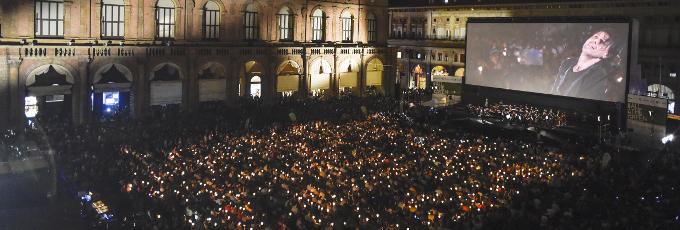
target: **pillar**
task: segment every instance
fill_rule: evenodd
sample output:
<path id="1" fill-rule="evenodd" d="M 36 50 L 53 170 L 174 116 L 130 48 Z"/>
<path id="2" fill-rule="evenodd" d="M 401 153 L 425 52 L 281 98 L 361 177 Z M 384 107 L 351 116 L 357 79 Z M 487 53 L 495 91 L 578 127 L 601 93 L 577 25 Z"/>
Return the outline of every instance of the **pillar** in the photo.
<path id="1" fill-rule="evenodd" d="M 362 48 L 362 50 L 360 56 L 360 63 L 361 67 L 359 69 L 359 74 L 358 72 L 359 77 L 358 81 L 359 91 L 359 96 L 361 97 L 365 96 L 366 84 L 366 73 L 367 63 L 364 62 L 364 54 L 367 50 Z"/>
<path id="2" fill-rule="evenodd" d="M 137 70 L 137 74 L 133 89 L 135 92 L 135 105 L 136 107 L 134 117 L 139 118 L 146 116 L 148 112 L 148 108 L 150 103 L 149 98 L 150 89 L 148 84 L 147 63 L 145 60 L 140 58 L 138 61 Z"/>
<path id="3" fill-rule="evenodd" d="M 329 88 L 331 97 L 336 98 L 338 98 L 337 97 L 339 93 L 339 83 L 338 79 L 339 75 L 337 74 L 338 72 L 338 54 L 339 50 L 336 47 L 333 58 L 333 69 L 330 75 L 330 81 Z"/>
<path id="4" fill-rule="evenodd" d="M 186 70 L 184 77 L 182 80 L 182 86 L 183 94 L 182 106 L 185 111 L 193 111 L 197 108 L 198 100 L 198 94 L 197 75 L 195 69 L 195 63 L 190 57 L 187 61 Z"/>
<path id="5" fill-rule="evenodd" d="M 310 77 L 309 72 L 310 65 L 307 53 L 309 49 L 303 47 L 302 62 L 303 66 L 302 73 L 300 76 L 299 81 L 299 96 L 302 98 L 307 98 L 309 94 L 308 80 Z"/>
<path id="6" fill-rule="evenodd" d="M 271 105 L 273 104 L 275 100 L 274 93 L 275 87 L 272 86 L 275 84 L 276 72 L 276 64 L 269 60 L 269 64 L 265 66 L 266 70 L 265 76 L 263 76 L 262 81 L 262 99 L 265 105 Z"/>
<path id="7" fill-rule="evenodd" d="M 226 70 L 227 68 L 226 75 L 226 86 L 225 84 L 226 90 L 225 101 L 226 105 L 231 106 L 236 106 L 238 97 L 238 93 L 239 81 L 238 71 L 232 71 L 234 70 L 238 70 L 238 66 L 232 62 L 225 64 Z"/>
<path id="8" fill-rule="evenodd" d="M 23 106 L 24 105 L 20 90 L 21 90 L 22 86 L 19 79 L 19 68 L 21 64 L 21 60 L 8 60 L 9 74 L 9 91 L 8 89 L 9 97 L 9 107 L 8 118 L 10 126 L 20 126 L 23 122 L 24 115 L 22 112 L 24 111 Z"/>
<path id="9" fill-rule="evenodd" d="M 90 59 L 84 59 L 82 60 L 78 60 L 78 78 L 74 80 L 76 81 L 72 88 L 73 118 L 73 122 L 76 124 L 82 124 L 87 121 L 87 117 L 86 113 L 88 112 L 90 104 L 90 100 L 89 93 L 90 92 L 88 71 L 90 63 Z"/>
<path id="10" fill-rule="evenodd" d="M 9 88 L 8 67 L 7 63 L 7 61 L 0 62 L 0 111 L 6 111 L 0 114 L 0 128 L 5 128 L 9 123 L 9 118 L 10 116 L 9 111 L 11 111 L 10 102 Z"/>

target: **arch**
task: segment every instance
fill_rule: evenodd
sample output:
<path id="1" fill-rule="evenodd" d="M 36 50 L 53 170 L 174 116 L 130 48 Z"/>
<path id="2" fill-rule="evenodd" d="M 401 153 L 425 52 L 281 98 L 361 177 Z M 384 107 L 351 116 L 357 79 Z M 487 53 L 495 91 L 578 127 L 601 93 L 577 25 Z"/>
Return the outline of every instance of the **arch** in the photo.
<path id="1" fill-rule="evenodd" d="M 276 86 L 276 92 L 282 95 L 287 96 L 291 95 L 299 89 L 299 76 L 301 71 L 300 66 L 296 62 L 291 60 L 287 60 L 280 64 L 277 68 L 276 73 L 277 71 Z"/>
<path id="2" fill-rule="evenodd" d="M 350 42 L 354 40 L 354 15 L 352 14 L 350 9 L 349 8 L 344 10 L 341 14 L 340 18 L 341 40 L 344 42 Z"/>
<path id="3" fill-rule="evenodd" d="M 371 10 L 371 12 L 367 12 L 366 19 L 371 20 L 375 20 L 378 18 L 375 16 L 375 12 L 374 14 Z"/>
<path id="4" fill-rule="evenodd" d="M 316 7 L 312 12 L 312 16 L 322 17 L 325 16 L 325 13 L 321 7 Z"/>
<path id="5" fill-rule="evenodd" d="M 155 66 L 150 73 L 150 104 L 154 105 L 181 104 L 183 96 L 183 83 L 184 75 L 181 67 L 173 63 L 162 63 Z M 162 75 L 158 76 L 155 75 L 160 72 L 166 72 Z"/>
<path id="6" fill-rule="evenodd" d="M 107 72 L 112 70 L 112 68 L 115 68 L 116 70 L 121 72 L 127 80 L 127 81 L 132 82 L 133 80 L 133 75 L 131 71 L 125 66 L 121 64 L 115 63 L 111 63 L 103 66 L 98 69 L 95 73 L 93 79 L 93 81 L 95 84 L 101 81 L 103 75 Z"/>
<path id="7" fill-rule="evenodd" d="M 265 68 L 261 65 L 259 61 L 251 60 L 246 62 L 242 65 L 241 74 L 239 78 L 239 95 L 245 96 L 258 97 L 262 96 L 263 83 L 264 85 L 267 79 L 262 79 L 266 73 Z M 260 82 L 252 85 L 251 81 L 254 76 L 260 77 Z"/>
<path id="8" fill-rule="evenodd" d="M 292 14 L 290 15 L 294 14 L 293 10 L 288 6 L 287 5 L 283 5 L 278 12 L 278 14 L 284 15 L 287 14 Z"/>
<path id="9" fill-rule="evenodd" d="M 433 68 L 431 71 L 431 75 L 434 76 L 447 76 L 449 75 L 448 70 L 443 66 L 439 65 L 434 67 Z"/>
<path id="10" fill-rule="evenodd" d="M 258 62 L 253 60 L 245 63 L 245 72 L 248 73 L 263 73 L 265 72 L 263 66 Z"/>
<path id="11" fill-rule="evenodd" d="M 371 58 L 367 64 L 367 71 L 384 71 L 384 66 L 382 61 L 378 58 Z"/>
<path id="12" fill-rule="evenodd" d="M 214 3 L 218 8 L 214 10 L 218 10 L 221 12 L 226 12 L 227 10 L 227 5 L 221 0 L 201 0 L 196 3 L 197 9 L 204 10 L 205 10 L 207 5 L 211 3 L 210 2 Z"/>
<path id="13" fill-rule="evenodd" d="M 358 81 L 359 83 L 359 72 L 360 68 L 357 61 L 351 58 L 348 58 L 342 61 L 341 61 L 336 72 L 338 77 L 338 88 L 341 92 L 345 92 L 348 90 L 354 93 L 358 93 L 357 87 L 359 86 Z"/>
<path id="14" fill-rule="evenodd" d="M 383 75 L 384 67 L 383 62 L 378 58 L 372 58 L 374 59 L 370 59 L 366 66 L 366 85 L 369 86 L 382 86 Z"/>
<path id="15" fill-rule="evenodd" d="M 288 5 L 282 5 L 276 16 L 277 25 L 278 27 L 277 31 L 279 40 L 290 41 L 294 40 L 295 22 L 294 12 Z"/>
<path id="16" fill-rule="evenodd" d="M 310 66 L 309 73 L 314 74 L 331 74 L 333 71 L 332 67 L 329 63 L 329 62 L 321 58 L 317 58 L 319 59 L 314 60 Z"/>
<path id="17" fill-rule="evenodd" d="M 177 71 L 179 75 L 179 79 L 176 80 L 180 80 L 184 79 L 184 75 L 182 69 L 179 65 L 173 63 L 167 62 L 164 63 L 162 63 L 155 66 L 150 72 L 149 80 L 154 81 L 155 78 L 156 80 L 156 72 L 166 67 L 171 68 L 168 70 L 175 70 Z M 174 74 L 174 72 L 170 72 L 168 73 Z"/>
<path id="18" fill-rule="evenodd" d="M 300 73 L 300 68 L 299 64 L 294 61 L 290 60 L 287 60 L 280 64 L 277 68 L 277 75 L 299 75 Z"/>
<path id="19" fill-rule="evenodd" d="M 219 4 L 212 0 L 210 0 L 206 2 L 203 7 L 204 10 L 216 10 L 221 11 L 222 9 L 223 8 Z"/>
<path id="20" fill-rule="evenodd" d="M 253 74 L 253 75 L 249 77 L 248 81 L 249 89 L 249 96 L 254 97 L 261 97 L 263 88 L 262 87 L 263 81 L 259 74 Z"/>
<path id="21" fill-rule="evenodd" d="M 226 69 L 222 64 L 215 62 L 210 62 L 203 64 L 199 69 L 198 73 L 199 79 L 222 79 L 226 78 Z"/>
<path id="22" fill-rule="evenodd" d="M 309 81 L 310 89 L 314 95 L 323 95 L 324 91 L 330 89 L 330 82 L 331 80 L 330 75 L 334 72 L 329 62 L 321 58 L 318 58 L 312 62 L 311 67 L 308 71 L 310 75 Z"/>
<path id="23" fill-rule="evenodd" d="M 247 12 L 255 12 L 255 13 L 259 12 L 258 6 L 254 3 L 249 3 L 251 4 L 246 5 L 245 10 Z"/>
<path id="24" fill-rule="evenodd" d="M 36 81 L 36 75 L 40 75 L 48 73 L 50 71 L 57 71 L 55 72 L 59 74 L 65 76 L 65 81 L 70 84 L 74 84 L 75 83 L 75 79 L 71 72 L 66 68 L 60 65 L 56 64 L 46 64 L 38 67 L 29 72 L 25 80 L 25 86 L 29 86 L 34 84 Z"/>
<path id="25" fill-rule="evenodd" d="M 156 7 L 162 7 L 171 8 L 175 8 L 177 4 L 174 0 L 158 0 L 156 4 Z"/>
<path id="26" fill-rule="evenodd" d="M 78 101 L 71 96 L 73 88 L 77 80 L 71 72 L 64 66 L 57 64 L 44 64 L 35 68 L 27 74 L 24 80 L 26 93 L 21 103 L 24 108 L 24 116 L 31 119 L 39 114 L 50 114 L 50 116 L 62 116 L 65 118 L 75 114 L 76 108 Z"/>
<path id="27" fill-rule="evenodd" d="M 221 64 L 216 62 L 208 62 L 201 65 L 198 69 L 198 90 L 199 102 L 212 101 L 220 101 L 225 99 L 227 86 L 226 71 L 225 67 Z"/>
<path id="28" fill-rule="evenodd" d="M 177 31 L 176 27 L 177 27 L 178 19 L 181 15 L 176 8 L 180 4 L 174 0 L 159 0 L 156 4 L 155 13 L 155 22 L 154 20 L 155 34 L 156 38 L 162 38 L 166 39 L 175 37 Z"/>
<path id="29" fill-rule="evenodd" d="M 351 58 L 344 59 L 346 60 L 341 61 L 338 67 L 337 72 L 340 73 L 354 72 L 358 72 L 359 68 L 358 63 L 357 61 Z"/>
<path id="30" fill-rule="evenodd" d="M 465 68 L 459 68 L 455 71 L 454 76 L 459 77 L 463 77 L 465 74 Z"/>
<path id="31" fill-rule="evenodd" d="M 124 0 L 102 0 L 102 4 L 108 4 L 119 5 L 123 5 L 125 4 Z"/>
<path id="32" fill-rule="evenodd" d="M 671 100 L 675 100 L 674 94 L 673 90 L 669 87 L 665 85 L 661 84 L 652 84 L 647 87 L 648 95 L 649 96 L 654 96 L 659 98 L 663 98 Z"/>
<path id="33" fill-rule="evenodd" d="M 311 20 L 311 29 L 312 41 L 316 41 L 318 42 L 327 40 L 326 39 L 326 15 L 324 11 L 319 7 L 316 8 L 316 9 L 312 11 Z"/>
<path id="34" fill-rule="evenodd" d="M 341 18 L 352 18 L 354 17 L 353 13 L 352 13 L 350 8 L 347 8 L 343 10 L 341 14 Z"/>

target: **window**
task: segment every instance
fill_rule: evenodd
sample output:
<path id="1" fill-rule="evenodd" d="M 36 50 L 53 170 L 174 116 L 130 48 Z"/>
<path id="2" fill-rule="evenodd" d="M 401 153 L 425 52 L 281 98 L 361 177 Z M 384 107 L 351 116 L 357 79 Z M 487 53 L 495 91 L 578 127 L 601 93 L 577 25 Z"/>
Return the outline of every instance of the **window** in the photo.
<path id="1" fill-rule="evenodd" d="M 258 11 L 255 5 L 251 4 L 249 5 L 248 5 L 244 14 L 244 18 L 245 40 L 255 40 L 259 39 L 259 30 L 258 15 Z"/>
<path id="2" fill-rule="evenodd" d="M 345 42 L 352 42 L 353 40 L 353 24 L 354 18 L 352 14 L 347 11 L 346 11 L 341 14 L 342 31 L 342 41 Z"/>
<path id="3" fill-rule="evenodd" d="M 41 37 L 63 37 L 64 33 L 64 5 L 63 1 L 54 1 L 38 0 L 35 4 L 35 35 Z"/>
<path id="4" fill-rule="evenodd" d="M 278 16 L 279 38 L 280 41 L 292 41 L 293 39 L 294 27 L 293 28 L 294 20 L 294 15 L 292 11 L 287 7 L 283 7 L 279 12 L 277 16 Z"/>
<path id="5" fill-rule="evenodd" d="M 159 0 L 156 7 L 156 34 L 157 38 L 174 38 L 175 28 L 175 7 L 174 3 L 170 0 Z"/>
<path id="6" fill-rule="evenodd" d="M 325 39 L 325 14 L 319 9 L 318 9 L 313 12 L 312 17 L 312 41 L 324 41 Z"/>
<path id="7" fill-rule="evenodd" d="M 103 0 L 101 8 L 101 38 L 123 38 L 125 29 L 124 24 L 124 4 L 123 0 Z"/>
<path id="8" fill-rule="evenodd" d="M 396 38 L 404 38 L 406 35 L 407 30 L 406 29 L 406 24 L 402 23 L 394 23 L 393 26 L 393 37 Z"/>
<path id="9" fill-rule="evenodd" d="M 218 5 L 214 1 L 210 1 L 205 4 L 204 8 L 203 27 L 203 38 L 208 40 L 213 39 L 219 39 L 220 21 L 220 9 Z"/>
<path id="10" fill-rule="evenodd" d="M 367 17 L 367 22 L 368 38 L 368 42 L 373 42 L 377 41 L 377 25 L 375 15 L 371 13 L 369 13 Z"/>
<path id="11" fill-rule="evenodd" d="M 423 33 L 424 24 L 423 24 L 417 23 L 419 24 L 411 24 L 411 34 L 412 38 L 420 39 L 424 38 L 424 31 Z"/>

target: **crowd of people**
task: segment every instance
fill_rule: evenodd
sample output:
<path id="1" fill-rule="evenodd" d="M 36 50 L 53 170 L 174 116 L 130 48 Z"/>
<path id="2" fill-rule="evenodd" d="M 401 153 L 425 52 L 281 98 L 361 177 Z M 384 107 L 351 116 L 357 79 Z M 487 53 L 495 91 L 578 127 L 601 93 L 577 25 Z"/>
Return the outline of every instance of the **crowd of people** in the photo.
<path id="1" fill-rule="evenodd" d="M 559 164 L 564 155 L 551 151 L 536 151 L 537 147 L 525 142 L 461 134 L 453 138 L 415 130 L 399 124 L 399 119 L 393 114 L 376 114 L 365 120 L 339 123 L 317 121 L 238 135 L 231 135 L 211 132 L 185 144 L 175 143 L 160 151 L 150 151 L 142 147 L 125 146 L 120 150 L 124 162 L 121 166 L 129 175 L 122 185 L 126 191 L 149 200 L 149 204 L 164 203 L 173 211 L 159 210 L 160 216 L 168 215 L 164 226 L 172 228 L 191 225 L 237 228 L 250 225 L 259 228 L 283 226 L 296 229 L 341 226 L 362 226 L 367 228 L 409 226 L 450 226 L 507 202 L 513 196 L 520 193 L 522 184 L 530 182 L 549 182 L 562 169 Z"/>
<path id="2" fill-rule="evenodd" d="M 468 104 L 467 109 L 468 113 L 476 117 L 487 119 L 494 119 L 500 121 L 528 125 L 534 125 L 549 128 L 553 128 L 566 125 L 567 119 L 566 113 L 563 112 L 557 109 L 550 109 L 540 108 L 529 105 L 516 105 L 510 104 L 496 103 L 489 105 L 480 105 Z"/>
<path id="3" fill-rule="evenodd" d="M 435 110 L 414 106 L 401 113 L 398 102 L 382 97 L 361 98 L 347 96 L 332 100 L 309 99 L 301 100 L 291 99 L 267 106 L 253 99 L 242 99 L 238 108 L 230 108 L 218 103 L 205 103 L 194 113 L 180 112 L 180 107 L 157 107 L 151 117 L 139 120 L 121 117 L 105 122 L 73 127 L 66 122 L 37 122 L 35 135 L 45 135 L 54 151 L 62 180 L 72 182 L 76 190 L 94 191 L 105 199 L 124 228 L 163 229 L 331 229 L 339 228 L 372 229 L 378 228 L 525 229 L 665 229 L 680 226 L 680 197 L 677 192 L 680 155 L 666 152 L 642 154 L 617 150 L 605 146 L 577 143 L 537 142 L 531 133 L 476 130 L 452 122 L 447 108 Z M 539 119 L 545 111 L 529 112 Z"/>

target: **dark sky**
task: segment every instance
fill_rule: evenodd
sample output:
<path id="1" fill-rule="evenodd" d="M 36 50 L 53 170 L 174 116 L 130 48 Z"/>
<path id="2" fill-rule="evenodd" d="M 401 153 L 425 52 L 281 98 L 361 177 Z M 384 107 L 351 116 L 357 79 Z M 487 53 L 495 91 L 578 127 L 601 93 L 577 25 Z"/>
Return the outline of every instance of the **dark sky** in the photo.
<path id="1" fill-rule="evenodd" d="M 596 1 L 604 1 L 602 0 L 449 0 L 448 5 L 472 5 L 495 4 L 502 4 L 531 3 L 545 3 L 568 2 L 582 2 L 587 1 L 591 2 Z M 393 0 L 389 0 L 389 4 L 393 7 L 408 6 L 425 6 L 429 5 L 430 1 L 435 3 L 431 5 L 443 5 L 443 0 Z"/>

